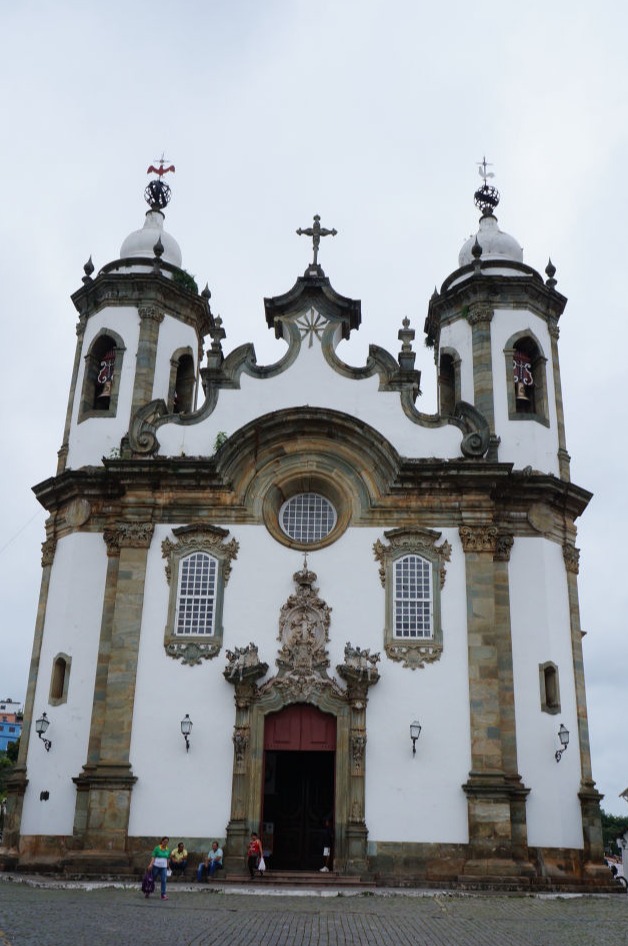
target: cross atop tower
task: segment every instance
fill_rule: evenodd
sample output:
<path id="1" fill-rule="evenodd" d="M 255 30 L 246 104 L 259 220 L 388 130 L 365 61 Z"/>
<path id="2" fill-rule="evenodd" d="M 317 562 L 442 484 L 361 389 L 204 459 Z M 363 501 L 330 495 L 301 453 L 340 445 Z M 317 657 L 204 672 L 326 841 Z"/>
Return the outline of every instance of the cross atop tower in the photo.
<path id="1" fill-rule="evenodd" d="M 313 222 L 313 227 L 304 229 L 300 228 L 296 230 L 297 235 L 306 235 L 312 237 L 313 245 L 313 259 L 312 266 L 318 266 L 318 252 L 320 244 L 320 237 L 330 235 L 334 236 L 337 235 L 337 230 L 324 228 L 320 227 L 320 215 L 314 215 Z"/>

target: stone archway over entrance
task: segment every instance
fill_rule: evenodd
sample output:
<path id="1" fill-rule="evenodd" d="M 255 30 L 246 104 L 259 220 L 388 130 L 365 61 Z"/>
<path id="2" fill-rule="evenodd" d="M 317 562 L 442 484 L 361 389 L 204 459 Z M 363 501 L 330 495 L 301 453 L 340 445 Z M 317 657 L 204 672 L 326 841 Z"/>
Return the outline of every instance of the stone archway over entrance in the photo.
<path id="1" fill-rule="evenodd" d="M 284 870 L 318 870 L 324 865 L 323 848 L 330 845 L 329 834 L 334 818 L 336 727 L 336 717 L 322 712 L 311 704 L 295 704 L 265 717 L 262 813 L 262 837 L 270 868 Z"/>
<path id="2" fill-rule="evenodd" d="M 250 831 L 262 833 L 263 821 L 268 819 L 265 764 L 267 751 L 275 754 L 270 764 L 277 766 L 279 753 L 292 752 L 299 771 L 283 771 L 283 779 L 293 778 L 292 789 L 306 795 L 311 791 L 317 796 L 315 819 L 327 796 L 333 799 L 334 869 L 358 875 L 367 871 L 367 829 L 364 810 L 365 786 L 366 711 L 369 688 L 379 680 L 377 665 L 380 655 L 346 644 L 344 662 L 336 667 L 345 687 L 328 674 L 329 658 L 326 648 L 331 611 L 314 586 L 316 575 L 305 567 L 293 576 L 298 589 L 282 607 L 279 620 L 279 639 L 281 644 L 276 660 L 278 673 L 260 686 L 256 682 L 267 675 L 268 664 L 261 662 L 256 644 L 227 652 L 228 664 L 223 675 L 235 688 L 236 717 L 233 736 L 234 758 L 230 822 L 227 828 L 227 864 L 230 869 L 245 867 L 245 850 Z M 285 832 L 301 832 L 301 857 L 313 858 L 309 845 L 318 845 L 321 858 L 323 847 L 310 820 L 305 827 L 295 811 L 295 822 L 284 822 Z M 305 757 L 318 751 L 329 755 L 320 763 L 327 775 L 317 775 L 315 761 Z M 280 742 L 295 746 L 289 749 L 278 748 Z M 333 795 L 328 796 L 333 773 Z M 319 739 L 320 749 L 312 748 Z M 298 805 L 309 803 L 301 798 Z M 280 857 L 288 860 L 285 850 Z"/>

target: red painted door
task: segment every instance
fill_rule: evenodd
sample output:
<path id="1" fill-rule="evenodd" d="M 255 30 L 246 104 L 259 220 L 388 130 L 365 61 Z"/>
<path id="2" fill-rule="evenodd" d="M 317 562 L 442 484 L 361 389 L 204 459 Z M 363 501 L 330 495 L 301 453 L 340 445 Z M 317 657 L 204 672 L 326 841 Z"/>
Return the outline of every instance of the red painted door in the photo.
<path id="1" fill-rule="evenodd" d="M 263 845 L 272 850 L 269 867 L 278 870 L 319 870 L 323 865 L 323 848 L 328 844 L 326 823 L 333 822 L 336 733 L 336 718 L 306 704 L 296 704 L 265 718 L 265 776 L 262 821 L 266 828 L 268 844 Z"/>

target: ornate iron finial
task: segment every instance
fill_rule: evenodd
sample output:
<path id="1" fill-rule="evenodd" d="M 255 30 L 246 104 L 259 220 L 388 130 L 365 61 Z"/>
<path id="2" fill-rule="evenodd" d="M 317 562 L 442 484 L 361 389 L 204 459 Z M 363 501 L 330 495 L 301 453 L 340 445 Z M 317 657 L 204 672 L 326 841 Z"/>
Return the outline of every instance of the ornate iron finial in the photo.
<path id="1" fill-rule="evenodd" d="M 163 175 L 170 172 L 175 172 L 175 167 L 172 163 L 166 168 L 166 160 L 162 152 L 162 156 L 157 163 L 160 166 L 150 165 L 147 171 L 148 174 L 153 173 L 158 175 L 157 179 L 150 182 L 145 189 L 144 196 L 146 201 L 153 211 L 159 211 L 165 208 L 169 202 L 171 197 L 171 190 L 169 186 L 163 182 Z"/>
<path id="2" fill-rule="evenodd" d="M 334 236 L 337 235 L 337 230 L 324 228 L 320 227 L 320 215 L 314 215 L 313 222 L 313 227 L 303 229 L 301 228 L 296 230 L 297 235 L 307 235 L 312 237 L 313 245 L 313 259 L 312 266 L 318 266 L 318 252 L 320 244 L 320 237 L 330 235 Z"/>
<path id="3" fill-rule="evenodd" d="M 91 277 L 94 271 L 94 267 L 91 255 L 83 268 L 85 275 L 82 279 L 82 283 L 87 283 L 92 281 Z"/>
<path id="4" fill-rule="evenodd" d="M 487 179 L 495 176 L 493 172 L 486 171 L 493 164 L 487 162 L 484 156 L 482 162 L 478 162 L 478 172 L 483 180 L 483 185 L 474 193 L 474 200 L 475 204 L 482 212 L 482 216 L 491 216 L 495 208 L 498 206 L 500 197 L 497 189 L 487 183 Z"/>
<path id="5" fill-rule="evenodd" d="M 546 267 L 545 272 L 548 277 L 546 281 L 546 285 L 551 289 L 555 288 L 557 281 L 554 277 L 556 272 L 556 268 L 552 262 L 550 257 L 548 263 Z"/>

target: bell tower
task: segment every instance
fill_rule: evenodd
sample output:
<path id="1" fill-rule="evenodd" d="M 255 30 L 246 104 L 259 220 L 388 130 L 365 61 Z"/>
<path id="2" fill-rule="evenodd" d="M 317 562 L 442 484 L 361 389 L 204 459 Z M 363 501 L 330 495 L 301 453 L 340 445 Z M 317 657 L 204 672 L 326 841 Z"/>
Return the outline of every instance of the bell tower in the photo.
<path id="1" fill-rule="evenodd" d="M 517 241 L 499 228 L 494 212 L 500 201 L 498 190 L 487 181 L 492 176 L 485 158 L 478 168 L 483 182 L 473 196 L 480 213 L 479 230 L 464 243 L 459 255 L 459 266 L 431 296 L 425 328 L 429 344 L 434 346 L 439 378 L 439 406 L 441 414 L 451 413 L 458 400 L 468 401 L 484 414 L 491 428 L 491 456 L 503 462 L 513 462 L 516 467 L 531 467 L 569 481 L 569 457 L 566 448 L 558 349 L 558 322 L 568 300 L 556 290 L 555 268 L 549 260 L 545 282 L 537 271 L 523 262 L 523 250 Z"/>
<path id="2" fill-rule="evenodd" d="M 162 178 L 176 169 L 161 159 L 157 166 L 151 165 L 147 173 L 156 175 L 145 188 L 144 197 L 149 206 L 142 228 L 130 234 L 121 245 L 120 258 L 103 266 L 95 277 L 91 257 L 84 267 L 83 285 L 71 298 L 79 314 L 77 343 L 62 447 L 59 452 L 58 472 L 101 463 L 102 457 L 116 457 L 136 411 L 150 402 L 161 398 L 164 414 L 188 414 L 195 409 L 198 390 L 199 365 L 203 352 L 203 339 L 212 325 L 208 287 L 200 295 L 194 279 L 182 269 L 182 253 L 176 240 L 164 230 L 164 212 L 171 198 L 171 189 Z"/>

